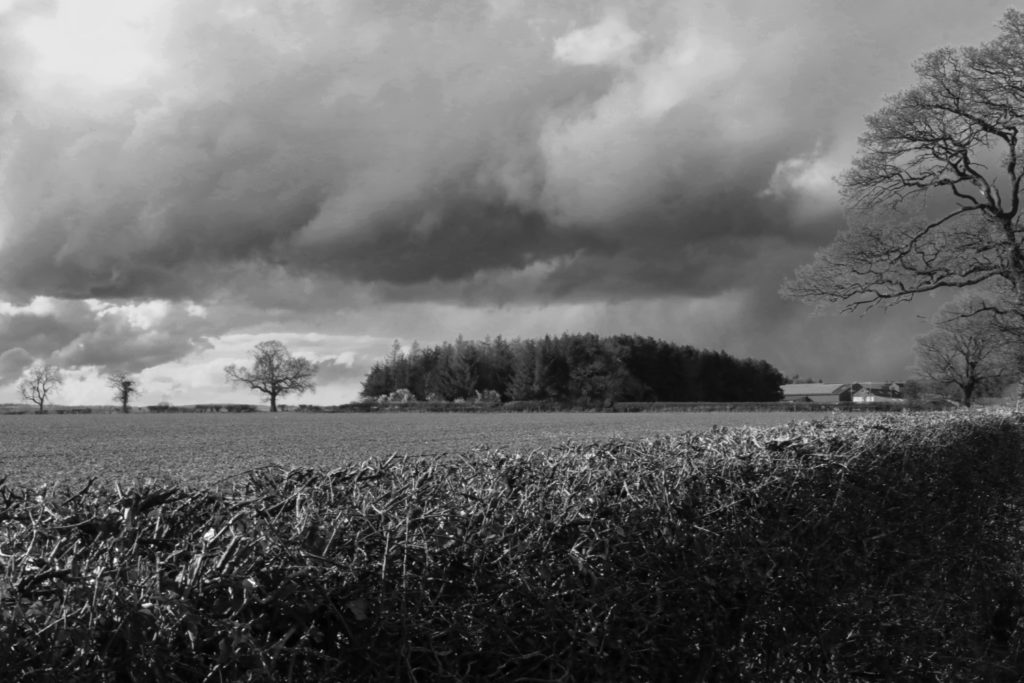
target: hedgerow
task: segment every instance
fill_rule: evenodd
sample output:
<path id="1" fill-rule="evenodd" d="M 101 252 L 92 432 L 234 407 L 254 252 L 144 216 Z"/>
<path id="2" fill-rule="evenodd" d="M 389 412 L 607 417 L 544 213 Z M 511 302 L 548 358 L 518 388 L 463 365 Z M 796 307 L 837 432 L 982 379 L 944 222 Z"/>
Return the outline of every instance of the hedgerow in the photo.
<path id="1" fill-rule="evenodd" d="M 1012 416 L 877 416 L 758 429 L 722 429 L 638 441 L 577 443 L 526 453 L 480 451 L 447 458 L 375 460 L 328 472 L 263 468 L 220 487 L 100 486 L 71 489 L 0 487 L 0 680 L 721 680 L 1019 680 L 1024 674 L 1021 630 L 1023 424 Z"/>

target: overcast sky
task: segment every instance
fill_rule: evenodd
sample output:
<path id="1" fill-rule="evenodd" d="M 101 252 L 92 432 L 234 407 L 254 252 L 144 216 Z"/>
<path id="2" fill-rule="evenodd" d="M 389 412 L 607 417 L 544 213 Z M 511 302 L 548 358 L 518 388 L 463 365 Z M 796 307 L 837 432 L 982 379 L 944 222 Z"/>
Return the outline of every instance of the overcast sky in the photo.
<path id="1" fill-rule="evenodd" d="M 781 281 L 832 239 L 841 222 L 832 177 L 850 162 L 864 119 L 890 94 L 913 83 L 912 61 L 929 49 L 991 40 L 1006 4 L 944 0 L 755 0 L 596 2 L 592 0 L 0 0 L 0 401 L 15 401 L 17 376 L 36 358 L 70 370 L 61 403 L 109 403 L 99 375 L 117 370 L 140 373 L 144 403 L 253 402 L 260 397 L 225 384 L 223 369 L 263 339 L 280 339 L 294 352 L 325 363 L 318 392 L 300 400 L 327 404 L 353 400 L 368 366 L 388 353 L 392 340 L 428 345 L 462 336 L 532 337 L 566 332 L 631 333 L 766 359 L 783 371 L 835 381 L 904 378 L 913 360 L 911 344 L 940 298 L 861 317 L 821 316 L 776 294 Z"/>

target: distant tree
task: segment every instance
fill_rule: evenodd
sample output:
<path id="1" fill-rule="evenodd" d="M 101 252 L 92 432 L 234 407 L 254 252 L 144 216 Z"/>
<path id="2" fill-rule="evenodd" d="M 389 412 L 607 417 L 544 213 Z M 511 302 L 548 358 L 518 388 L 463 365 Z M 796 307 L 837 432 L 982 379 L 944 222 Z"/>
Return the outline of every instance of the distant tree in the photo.
<path id="1" fill-rule="evenodd" d="M 617 400 L 629 400 L 634 397 L 627 395 L 627 385 L 635 382 L 624 365 L 620 356 L 622 352 L 614 339 L 602 339 L 594 334 L 583 334 L 567 340 L 566 349 L 569 366 L 568 391 L 575 401 L 584 405 L 601 406 L 609 406 Z"/>
<path id="2" fill-rule="evenodd" d="M 409 359 L 403 352 L 399 340 L 395 339 L 386 365 L 390 369 L 392 388 L 393 391 L 401 388 L 408 388 L 410 381 L 410 363 Z"/>
<path id="3" fill-rule="evenodd" d="M 913 401 L 919 401 L 941 397 L 953 399 L 959 399 L 961 394 L 958 388 L 936 382 L 925 377 L 911 377 L 904 382 L 900 398 Z"/>
<path id="4" fill-rule="evenodd" d="M 432 390 L 444 396 L 446 400 L 464 399 L 473 397 L 477 388 L 477 353 L 472 343 L 465 341 L 460 334 L 453 345 L 446 343 L 442 345 L 437 365 L 433 374 L 431 385 Z"/>
<path id="5" fill-rule="evenodd" d="M 114 394 L 113 398 L 121 405 L 122 412 L 129 413 L 129 404 L 132 398 L 140 394 L 138 379 L 124 372 L 108 375 L 107 380 L 107 386 L 114 390 Z"/>
<path id="6" fill-rule="evenodd" d="M 394 389 L 393 384 L 390 380 L 386 366 L 379 363 L 375 363 L 367 374 L 362 383 L 361 396 L 369 398 L 390 394 Z"/>
<path id="7" fill-rule="evenodd" d="M 562 342 L 566 342 L 570 338 L 566 335 L 560 340 L 547 335 L 537 343 L 535 358 L 535 392 L 540 399 L 559 401 L 570 400 L 569 385 L 571 369 Z"/>
<path id="8" fill-rule="evenodd" d="M 513 348 L 512 374 L 508 382 L 506 392 L 512 400 L 528 400 L 535 397 L 535 366 L 536 344 L 532 339 L 516 343 Z"/>
<path id="9" fill-rule="evenodd" d="M 797 373 L 791 377 L 785 378 L 785 383 L 790 384 L 802 384 L 823 383 L 823 380 L 819 379 L 814 379 L 810 377 L 804 378 Z"/>
<path id="10" fill-rule="evenodd" d="M 425 373 L 423 353 L 418 342 L 414 339 L 410 346 L 410 350 L 406 357 L 407 368 L 406 387 L 418 398 L 425 398 Z"/>
<path id="11" fill-rule="evenodd" d="M 902 398 L 909 400 L 919 400 L 925 398 L 929 390 L 929 383 L 926 379 L 910 378 L 904 383 L 902 391 Z"/>
<path id="12" fill-rule="evenodd" d="M 251 353 L 255 362 L 251 369 L 233 364 L 225 367 L 225 373 L 229 382 L 240 384 L 265 394 L 270 403 L 270 412 L 277 412 L 277 397 L 289 394 L 301 394 L 307 391 L 315 391 L 315 383 L 316 365 L 305 358 L 293 356 L 280 341 L 272 340 L 258 343 Z"/>
<path id="13" fill-rule="evenodd" d="M 1003 388 L 1016 371 L 1015 345 L 1000 324 L 999 317 L 990 310 L 984 300 L 973 297 L 956 301 L 940 310 L 932 330 L 916 339 L 917 373 L 940 386 L 952 386 L 958 389 L 962 403 L 968 407 L 978 392 Z"/>
<path id="14" fill-rule="evenodd" d="M 22 398 L 35 404 L 39 413 L 43 413 L 45 405 L 52 395 L 58 392 L 64 381 L 60 368 L 55 365 L 35 363 L 26 371 L 18 385 L 18 389 Z"/>

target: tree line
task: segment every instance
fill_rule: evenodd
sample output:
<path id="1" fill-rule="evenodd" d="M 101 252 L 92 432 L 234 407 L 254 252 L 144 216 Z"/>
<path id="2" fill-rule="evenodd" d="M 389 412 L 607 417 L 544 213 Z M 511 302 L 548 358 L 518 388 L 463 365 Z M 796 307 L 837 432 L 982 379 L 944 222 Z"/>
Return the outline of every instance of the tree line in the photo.
<path id="1" fill-rule="evenodd" d="M 621 401 L 712 402 L 774 401 L 781 398 L 782 373 L 764 360 L 737 359 L 724 352 L 697 349 L 647 337 L 625 335 L 602 337 L 595 334 L 564 334 L 559 337 L 507 340 L 500 337 L 473 342 L 462 338 L 423 349 L 416 343 L 405 353 L 397 340 L 387 358 L 373 365 L 362 383 L 361 396 L 365 399 L 447 401 L 478 398 L 496 401 L 540 400 L 575 406 L 598 407 Z"/>

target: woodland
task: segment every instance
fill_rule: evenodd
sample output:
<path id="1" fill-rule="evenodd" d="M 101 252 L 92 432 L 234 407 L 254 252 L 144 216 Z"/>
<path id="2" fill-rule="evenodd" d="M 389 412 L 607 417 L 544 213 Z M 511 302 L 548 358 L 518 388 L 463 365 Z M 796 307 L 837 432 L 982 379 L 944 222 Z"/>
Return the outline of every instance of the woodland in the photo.
<path id="1" fill-rule="evenodd" d="M 646 337 L 625 335 L 603 337 L 595 334 L 566 334 L 535 339 L 506 340 L 500 337 L 476 342 L 462 339 L 424 348 L 415 343 L 407 353 L 396 341 L 388 357 L 371 368 L 361 386 L 364 400 L 398 395 L 403 400 L 438 401 L 478 400 L 499 401 L 546 401 L 575 406 L 606 406 L 619 401 L 710 402 L 762 402 L 779 400 L 784 377 L 775 367 L 763 360 L 738 359 L 722 351 L 703 350 Z"/>

